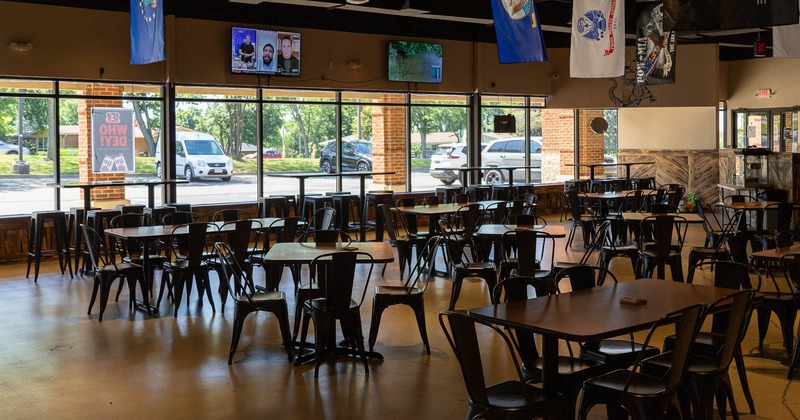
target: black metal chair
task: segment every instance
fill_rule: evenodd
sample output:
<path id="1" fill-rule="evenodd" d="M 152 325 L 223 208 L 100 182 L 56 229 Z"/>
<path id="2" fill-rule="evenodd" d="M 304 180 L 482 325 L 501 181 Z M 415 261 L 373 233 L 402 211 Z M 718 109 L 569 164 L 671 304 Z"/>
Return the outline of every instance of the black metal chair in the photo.
<path id="1" fill-rule="evenodd" d="M 130 240 L 123 240 L 113 239 L 112 242 L 115 252 L 121 256 L 123 262 L 130 262 L 142 266 L 144 261 L 144 247 L 142 241 Z M 154 219 L 149 215 L 134 213 L 127 213 L 113 217 L 110 222 L 110 228 L 142 227 L 155 225 Z M 155 274 L 156 267 L 159 267 L 166 261 L 167 257 L 160 253 L 158 249 L 154 249 L 153 251 L 148 253 L 149 274 L 149 278 L 153 279 Z M 117 293 L 118 298 L 121 286 Z"/>
<path id="2" fill-rule="evenodd" d="M 774 291 L 759 291 L 763 297 L 762 303 L 756 307 L 758 320 L 759 338 L 759 348 L 763 348 L 763 343 L 769 323 L 771 313 L 775 313 L 778 318 L 781 327 L 784 347 L 789 351 L 793 349 L 794 337 L 793 330 L 800 304 L 800 254 L 787 254 L 780 259 L 786 281 L 786 287 L 781 287 L 776 279 L 771 275 Z M 790 368 L 790 376 L 792 372 Z"/>
<path id="3" fill-rule="evenodd" d="M 245 269 L 237 262 L 243 258 L 236 255 L 229 246 L 221 242 L 216 242 L 215 247 L 222 274 L 219 280 L 228 284 L 225 288 L 230 294 L 235 304 L 234 313 L 234 319 L 232 337 L 228 360 L 228 364 L 232 364 L 233 356 L 237 349 L 244 321 L 251 312 L 264 311 L 272 313 L 278 319 L 282 340 L 290 361 L 293 362 L 291 334 L 289 330 L 289 317 L 285 294 L 280 291 L 274 291 L 262 293 L 255 292 L 252 280 Z"/>
<path id="4" fill-rule="evenodd" d="M 708 259 L 715 260 L 731 260 L 730 252 L 725 246 L 728 239 L 735 234 L 737 228 L 744 213 L 741 209 L 735 213 L 723 230 L 716 235 L 714 247 L 702 246 L 691 246 L 689 254 L 688 263 L 690 268 L 703 261 Z"/>
<path id="5" fill-rule="evenodd" d="M 713 402 L 716 397 L 719 416 L 724 419 L 726 412 L 726 400 L 730 402 L 731 409 L 734 418 L 739 418 L 728 371 L 735 354 L 740 351 L 741 342 L 746 332 L 751 313 L 754 294 L 754 290 L 740 290 L 729 296 L 717 300 L 709 306 L 708 311 L 713 314 L 721 304 L 730 304 L 730 308 L 725 311 L 726 325 L 722 332 L 724 339 L 714 355 L 701 355 L 694 352 L 694 344 L 688 357 L 685 378 L 682 385 L 691 402 L 694 419 L 713 420 Z M 642 373 L 658 377 L 666 377 L 673 368 L 674 349 L 642 361 Z"/>
<path id="6" fill-rule="evenodd" d="M 167 226 L 174 225 L 178 225 L 192 223 L 196 223 L 203 222 L 203 218 L 198 214 L 194 212 L 188 211 L 175 211 L 163 215 L 161 220 L 161 224 Z"/>
<path id="7" fill-rule="evenodd" d="M 496 326 L 459 312 L 446 311 L 439 314 L 439 323 L 460 365 L 469 398 L 469 407 L 466 419 L 487 418 L 528 419 L 537 417 L 562 418 L 568 415 L 566 403 L 561 396 L 549 395 L 539 388 L 528 384 L 524 378 L 513 346 L 509 338 Z M 502 338 L 518 374 L 515 378 L 487 386 L 481 354 L 480 343 L 477 332 L 478 325 L 495 333 Z"/>
<path id="8" fill-rule="evenodd" d="M 451 226 L 446 220 L 438 220 L 440 228 L 444 236 L 445 244 L 445 261 L 449 262 L 449 266 L 452 273 L 453 285 L 450 302 L 448 306 L 449 310 L 453 310 L 458 299 L 462 285 L 464 279 L 468 277 L 477 277 L 483 279 L 487 284 L 490 292 L 495 285 L 497 280 L 496 269 L 493 262 L 470 262 L 466 257 L 464 253 L 464 249 L 458 239 L 453 233 Z"/>
<path id="9" fill-rule="evenodd" d="M 702 322 L 706 307 L 702 305 L 695 305 L 665 315 L 651 327 L 645 341 L 646 346 L 659 326 L 672 322 L 678 316 L 676 346 L 673 352 L 672 367 L 666 377 L 655 377 L 636 371 L 641 363 L 642 355 L 636 360 L 633 370 L 619 369 L 584 382 L 579 415 L 578 419 L 586 419 L 589 411 L 595 405 L 604 403 L 611 418 L 620 407 L 635 419 L 649 419 L 666 418 L 667 412 L 672 411 L 681 417 L 681 408 L 676 394 L 684 377 L 693 340 Z"/>
<path id="10" fill-rule="evenodd" d="M 224 209 L 216 212 L 212 215 L 211 221 L 215 221 L 229 222 L 233 221 L 242 220 L 253 219 L 250 213 L 244 210 L 238 209 Z"/>
<path id="11" fill-rule="evenodd" d="M 367 376 L 369 372 L 364 346 L 360 313 L 360 307 L 363 302 L 374 265 L 371 254 L 363 252 L 337 252 L 320 255 L 313 260 L 310 265 L 311 281 L 317 283 L 322 291 L 322 297 L 306 301 L 302 304 L 304 316 L 302 333 L 298 357 L 302 356 L 306 340 L 309 320 L 313 321 L 315 338 L 314 346 L 315 366 L 315 378 L 318 377 L 319 368 L 326 355 L 339 350 L 336 346 L 335 320 L 339 320 L 347 348 L 344 353 L 361 357 Z M 369 270 L 364 281 L 364 290 L 359 300 L 352 299 L 357 258 L 364 259 L 363 263 L 369 264 Z"/>
<path id="12" fill-rule="evenodd" d="M 220 229 L 220 237 L 225 239 L 224 243 L 233 251 L 225 255 L 236 258 L 235 264 L 243 270 L 248 280 L 251 280 L 253 274 L 251 261 L 248 257 L 249 246 L 251 242 L 251 232 L 259 230 L 263 227 L 258 220 L 244 219 L 225 222 Z M 218 289 L 221 299 L 221 311 L 223 314 L 229 292 L 227 289 L 229 282 L 226 276 L 232 274 L 230 270 L 226 273 L 224 270 L 226 262 L 219 260 L 219 252 L 215 252 L 212 258 L 205 257 L 209 269 L 216 272 L 220 281 Z M 255 237 L 256 242 L 254 246 L 258 249 L 258 234 Z M 233 293 L 242 293 L 237 290 Z"/>
<path id="13" fill-rule="evenodd" d="M 209 232 L 218 234 L 218 226 L 212 223 L 199 222 L 176 226 L 170 237 L 168 259 L 163 265 L 162 281 L 156 306 L 160 306 L 165 289 L 170 291 L 175 305 L 174 314 L 176 318 L 181 301 L 184 288 L 187 290 L 187 299 L 191 293 L 192 284 L 190 280 L 195 279 L 199 295 L 199 304 L 202 305 L 202 295 L 204 291 L 213 311 L 215 310 L 208 274 L 209 266 L 205 256 L 210 254 L 206 242 L 206 236 Z"/>
<path id="14" fill-rule="evenodd" d="M 703 200 L 697 197 L 695 199 L 695 206 L 697 209 L 699 214 L 703 220 L 702 226 L 706 234 L 706 239 L 704 245 L 705 247 L 714 246 L 716 245 L 717 241 L 721 236 L 724 230 L 724 227 L 717 217 L 713 209 Z"/>
<path id="15" fill-rule="evenodd" d="M 504 233 L 500 239 L 500 250 L 502 257 L 499 272 L 501 280 L 507 277 L 533 277 L 545 279 L 549 277 L 553 270 L 555 239 L 547 233 L 533 230 L 513 230 Z M 542 269 L 542 262 L 546 260 L 550 261 L 550 266 L 546 269 Z"/>
<path id="16" fill-rule="evenodd" d="M 85 244 L 94 273 L 94 282 L 87 314 L 91 314 L 92 308 L 97 297 L 98 289 L 100 293 L 100 304 L 99 321 L 102 321 L 113 281 L 117 279 L 128 282 L 130 297 L 130 307 L 132 308 L 136 295 L 135 291 L 136 283 L 140 285 L 143 296 L 143 301 L 149 312 L 149 291 L 146 286 L 142 266 L 129 262 L 116 263 L 101 237 L 95 230 L 86 225 L 82 225 Z"/>
<path id="17" fill-rule="evenodd" d="M 584 214 L 580 202 L 579 194 L 577 190 L 570 190 L 567 194 L 570 208 L 571 220 L 570 231 L 565 246 L 565 250 L 569 248 L 574 238 L 576 228 L 581 228 L 583 235 L 584 247 L 588 247 L 591 240 L 591 236 L 594 231 L 595 216 L 591 214 Z"/>
<path id="18" fill-rule="evenodd" d="M 368 342 L 370 351 L 374 348 L 383 312 L 387 307 L 398 304 L 408 305 L 414 312 L 426 353 L 430 355 L 430 349 L 425 322 L 424 299 L 424 294 L 433 275 L 437 252 L 440 245 L 441 236 L 432 236 L 418 252 L 416 263 L 409 273 L 408 279 L 401 285 L 381 285 L 375 287 L 374 292 L 371 323 Z"/>
<path id="19" fill-rule="evenodd" d="M 378 210 L 384 222 L 390 242 L 397 250 L 400 273 L 400 277 L 402 278 L 406 265 L 411 266 L 413 249 L 422 246 L 427 242 L 427 238 L 412 234 L 404 224 L 405 218 L 399 211 L 384 204 L 378 204 Z M 384 273 L 386 266 L 384 265 Z"/>
<path id="20" fill-rule="evenodd" d="M 558 356 L 558 388 L 563 391 L 568 403 L 568 418 L 573 419 L 577 397 L 585 380 L 596 376 L 607 371 L 606 367 L 600 362 L 569 356 Z M 510 277 L 499 282 L 493 290 L 493 304 L 530 299 L 529 292 L 532 288 L 535 293 L 533 297 L 543 297 L 555 293 L 552 283 L 547 280 L 531 277 Z M 510 329 L 509 334 L 522 361 L 522 373 L 527 382 L 541 383 L 543 362 L 539 354 L 534 338 L 534 334 L 526 331 Z"/>
<path id="21" fill-rule="evenodd" d="M 669 264 L 673 280 L 683 282 L 681 251 L 683 244 L 683 240 L 686 236 L 687 224 L 686 219 L 680 216 L 657 215 L 644 218 L 640 224 L 639 255 L 639 260 L 642 264 L 642 269 L 644 277 L 652 277 L 653 271 L 657 269 L 657 278 L 664 279 L 664 265 Z M 650 232 L 655 237 L 652 245 L 648 241 Z M 677 239 L 673 241 L 673 233 L 677 233 Z"/>
<path id="22" fill-rule="evenodd" d="M 265 257 L 270 248 L 272 235 L 274 232 L 276 243 L 293 242 L 297 239 L 297 232 L 303 227 L 305 220 L 301 217 L 291 216 L 274 221 L 261 232 L 262 237 L 261 242 L 263 244 L 261 249 L 250 249 L 248 259 L 251 264 L 255 266 L 260 266 L 265 270 L 266 284 L 262 290 L 261 286 L 256 286 L 259 291 L 277 291 L 282 277 L 283 267 L 289 266 L 295 286 L 295 290 L 297 290 L 300 280 L 299 266 L 269 263 L 266 261 Z"/>

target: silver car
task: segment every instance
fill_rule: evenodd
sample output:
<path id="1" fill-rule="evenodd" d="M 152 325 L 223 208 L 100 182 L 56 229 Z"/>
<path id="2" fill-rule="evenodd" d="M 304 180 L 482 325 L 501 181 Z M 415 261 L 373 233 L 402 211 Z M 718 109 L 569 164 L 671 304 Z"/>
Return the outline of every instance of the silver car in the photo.
<path id="1" fill-rule="evenodd" d="M 7 143 L 0 139 L 0 155 L 18 155 L 18 146 Z M 23 155 L 29 155 L 30 153 L 26 147 L 23 147 Z"/>

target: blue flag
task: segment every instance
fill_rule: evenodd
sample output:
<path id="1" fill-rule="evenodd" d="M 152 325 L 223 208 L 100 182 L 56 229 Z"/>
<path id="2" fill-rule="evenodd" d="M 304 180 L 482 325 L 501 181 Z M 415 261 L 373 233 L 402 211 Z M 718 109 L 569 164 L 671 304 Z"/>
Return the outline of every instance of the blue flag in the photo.
<path id="1" fill-rule="evenodd" d="M 165 60 L 164 43 L 164 37 L 163 0 L 130 0 L 131 59 L 130 60 L 131 64 L 147 64 Z"/>
<path id="2" fill-rule="evenodd" d="M 512 63 L 548 61 L 548 56 L 541 29 L 533 0 L 492 0 L 493 14 L 497 40 L 500 64 Z"/>

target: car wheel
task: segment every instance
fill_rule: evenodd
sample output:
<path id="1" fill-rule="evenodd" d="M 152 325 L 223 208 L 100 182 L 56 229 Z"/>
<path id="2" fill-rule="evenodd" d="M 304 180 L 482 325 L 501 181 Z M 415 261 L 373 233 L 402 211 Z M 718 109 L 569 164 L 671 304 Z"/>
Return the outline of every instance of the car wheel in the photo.
<path id="1" fill-rule="evenodd" d="M 497 170 L 488 170 L 484 175 L 484 182 L 488 184 L 496 184 L 501 183 L 504 181 L 503 176 L 501 172 Z"/>
<path id="2" fill-rule="evenodd" d="M 360 162 L 357 164 L 357 168 L 356 168 L 358 172 L 366 172 L 370 170 L 369 165 L 367 162 Z"/>
<path id="3" fill-rule="evenodd" d="M 184 176 L 186 180 L 191 181 L 195 180 L 194 179 L 194 175 L 191 166 L 186 165 L 184 172 Z"/>
<path id="4" fill-rule="evenodd" d="M 443 184 L 448 186 L 453 184 L 456 181 L 453 179 L 440 179 L 440 180 Z"/>
<path id="5" fill-rule="evenodd" d="M 224 182 L 228 182 L 230 181 L 232 177 L 223 177 L 219 179 L 222 179 L 220 180 Z"/>
<path id="6" fill-rule="evenodd" d="M 321 164 L 321 168 L 322 172 L 327 173 L 331 173 L 332 171 L 332 166 L 330 161 L 326 159 L 327 160 L 323 160 Z"/>
<path id="7" fill-rule="evenodd" d="M 158 178 L 162 178 L 163 174 L 163 173 L 160 162 L 159 164 L 158 162 L 156 165 L 156 173 Z"/>
<path id="8" fill-rule="evenodd" d="M 18 155 L 18 151 L 14 151 L 12 150 L 5 153 L 8 155 Z"/>

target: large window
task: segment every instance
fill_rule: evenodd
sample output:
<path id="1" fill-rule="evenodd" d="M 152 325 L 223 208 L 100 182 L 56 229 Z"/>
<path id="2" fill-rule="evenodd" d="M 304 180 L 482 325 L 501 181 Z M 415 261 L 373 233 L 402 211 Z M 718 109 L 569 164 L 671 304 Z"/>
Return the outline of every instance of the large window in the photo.
<path id="1" fill-rule="evenodd" d="M 733 111 L 733 127 L 734 147 L 739 148 L 751 147 L 768 148 L 774 151 L 785 151 L 794 152 L 798 150 L 798 108 L 789 109 L 739 109 Z"/>
<path id="2" fill-rule="evenodd" d="M 460 184 L 460 174 L 455 168 L 469 166 L 473 152 L 469 144 L 467 96 L 461 95 L 430 95 L 414 94 L 411 98 L 411 177 L 412 191 L 433 190 L 440 185 Z"/>
<path id="3" fill-rule="evenodd" d="M 540 98 L 497 96 L 484 95 L 481 100 L 481 138 L 483 151 L 481 157 L 481 166 L 530 166 L 528 170 L 523 169 L 515 170 L 513 175 L 516 182 L 523 181 L 537 183 L 554 181 L 557 173 L 549 169 L 547 165 L 543 165 L 542 159 L 549 155 L 549 159 L 558 159 L 558 156 L 551 156 L 559 152 L 554 148 L 548 148 L 542 134 L 542 115 L 540 107 L 544 106 L 544 100 Z M 490 183 L 508 182 L 508 170 L 489 170 L 484 172 L 483 182 Z M 495 128 L 502 128 L 495 120 L 499 117 L 511 118 L 514 123 L 513 128 L 506 127 L 498 132 Z"/>

